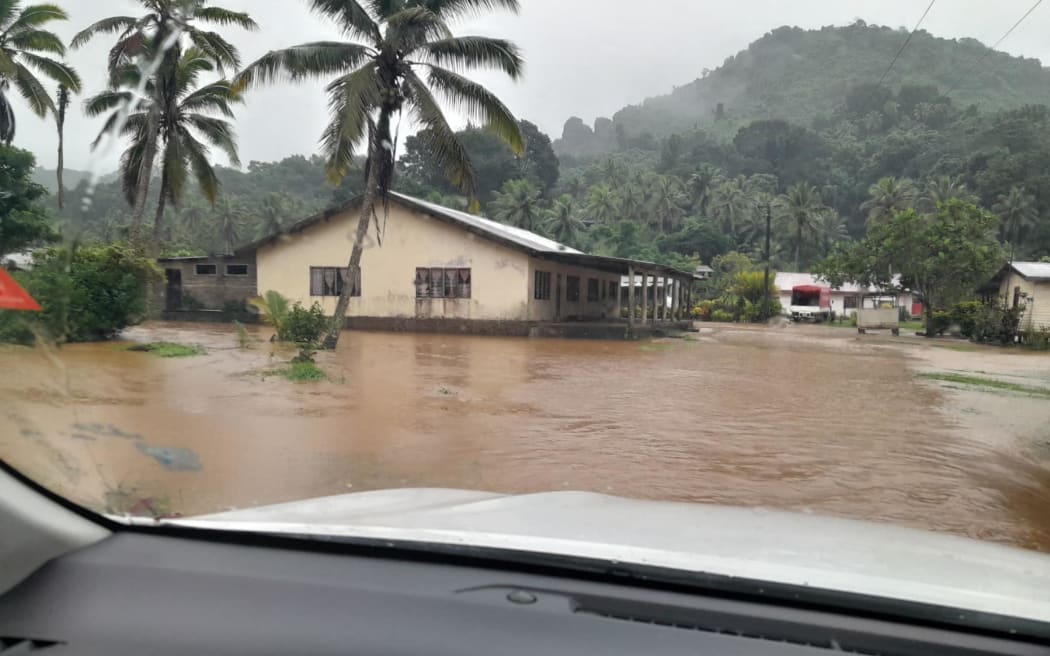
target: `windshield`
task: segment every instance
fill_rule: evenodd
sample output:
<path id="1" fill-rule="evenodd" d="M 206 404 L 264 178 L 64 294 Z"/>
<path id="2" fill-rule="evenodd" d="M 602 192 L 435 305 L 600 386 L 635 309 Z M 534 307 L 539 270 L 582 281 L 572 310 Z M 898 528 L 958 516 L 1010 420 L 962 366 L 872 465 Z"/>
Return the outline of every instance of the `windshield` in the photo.
<path id="1" fill-rule="evenodd" d="M 851 519 L 1016 548 L 1026 558 L 1050 550 L 1050 70 L 1043 65 L 1050 8 L 1025 0 L 958 9 L 945 3 L 743 2 L 731 7 L 659 0 L 637 15 L 611 11 L 607 1 L 429 0 L 55 0 L 55 6 L 0 2 L 0 459 L 68 500 L 113 517 L 286 520 L 296 513 L 269 505 L 332 496 L 416 488 L 414 522 L 427 525 L 426 490 L 451 489 L 506 495 L 573 492 L 736 509 L 746 518 L 783 510 L 782 530 L 839 535 L 834 523 L 809 524 L 810 516 Z M 347 531 L 351 516 L 321 509 L 305 532 Z M 510 503 L 520 533 L 554 530 Z M 626 511 L 601 516 L 621 534 L 640 520 Z M 637 539 L 677 531 L 671 517 Z"/>

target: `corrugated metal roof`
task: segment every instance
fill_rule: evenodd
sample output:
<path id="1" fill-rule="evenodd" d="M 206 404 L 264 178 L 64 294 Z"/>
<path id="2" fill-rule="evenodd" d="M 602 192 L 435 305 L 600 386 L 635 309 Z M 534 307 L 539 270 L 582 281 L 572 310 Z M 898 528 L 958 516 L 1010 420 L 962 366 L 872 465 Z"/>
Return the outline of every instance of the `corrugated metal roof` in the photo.
<path id="1" fill-rule="evenodd" d="M 1044 262 L 1012 262 L 1011 265 L 1017 272 L 1026 278 L 1037 280 L 1050 280 L 1050 263 Z"/>
<path id="2" fill-rule="evenodd" d="M 583 254 L 583 252 L 524 229 L 499 223 L 492 220 L 432 203 L 392 191 L 390 195 L 408 204 L 434 214 L 439 214 L 504 240 L 511 241 L 527 249 L 538 252 Z"/>
<path id="3" fill-rule="evenodd" d="M 827 281 L 814 274 L 793 272 L 776 272 L 775 285 L 780 291 L 789 292 L 796 286 L 803 285 L 810 285 L 831 286 Z M 863 289 L 858 285 L 851 283 L 847 283 L 839 287 L 833 288 L 833 291 L 845 293 L 874 293 L 881 290 L 873 286 Z M 896 275 L 893 280 L 896 285 L 900 285 L 900 276 Z"/>

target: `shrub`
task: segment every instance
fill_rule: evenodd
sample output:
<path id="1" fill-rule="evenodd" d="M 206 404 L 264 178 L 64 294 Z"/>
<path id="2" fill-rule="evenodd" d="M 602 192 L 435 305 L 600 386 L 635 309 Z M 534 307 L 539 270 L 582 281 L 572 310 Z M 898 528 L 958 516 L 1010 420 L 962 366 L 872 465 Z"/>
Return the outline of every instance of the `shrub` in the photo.
<path id="1" fill-rule="evenodd" d="M 36 257 L 32 271 L 15 273 L 15 277 L 42 306 L 42 313 L 29 313 L 0 311 L 0 340 L 30 344 L 36 335 L 54 341 L 77 342 L 111 339 L 123 329 L 142 320 L 147 312 L 146 292 L 149 281 L 159 277 L 159 271 L 150 260 L 121 245 L 52 248 Z"/>
<path id="2" fill-rule="evenodd" d="M 1032 350 L 1045 351 L 1050 350 L 1050 329 L 1044 328 L 1030 331 L 1025 335 L 1024 346 Z"/>
<path id="3" fill-rule="evenodd" d="M 978 301 L 966 301 L 955 304 L 949 311 L 950 319 L 952 324 L 959 326 L 960 334 L 965 337 L 973 339 L 978 328 L 977 324 L 982 318 L 985 313 L 986 306 Z"/>
<path id="4" fill-rule="evenodd" d="M 735 319 L 731 313 L 721 309 L 715 309 L 711 314 L 711 321 L 720 322 L 731 322 Z"/>
<path id="5" fill-rule="evenodd" d="M 248 300 L 248 304 L 259 312 L 266 323 L 272 326 L 279 336 L 283 328 L 284 322 L 288 314 L 290 306 L 288 299 L 278 292 L 271 290 L 266 292 L 263 296 Z"/>
<path id="6" fill-rule="evenodd" d="M 278 340 L 293 343 L 300 346 L 316 347 L 329 324 L 328 319 L 320 305 L 316 302 L 308 309 L 304 308 L 301 303 L 296 303 L 289 311 L 277 333 Z"/>
<path id="7" fill-rule="evenodd" d="M 950 312 L 944 311 L 933 311 L 926 327 L 926 334 L 929 336 L 941 335 L 952 325 L 952 320 Z"/>

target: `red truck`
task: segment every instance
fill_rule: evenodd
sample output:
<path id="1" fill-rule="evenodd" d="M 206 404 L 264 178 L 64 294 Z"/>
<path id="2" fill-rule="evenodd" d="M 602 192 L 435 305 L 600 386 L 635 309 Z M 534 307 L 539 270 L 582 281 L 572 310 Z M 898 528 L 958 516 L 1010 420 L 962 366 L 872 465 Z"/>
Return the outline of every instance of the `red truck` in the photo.
<path id="1" fill-rule="evenodd" d="M 829 287 L 814 285 L 798 285 L 792 288 L 792 294 L 789 315 L 793 321 L 803 321 L 810 320 L 819 322 L 831 320 L 831 292 Z"/>

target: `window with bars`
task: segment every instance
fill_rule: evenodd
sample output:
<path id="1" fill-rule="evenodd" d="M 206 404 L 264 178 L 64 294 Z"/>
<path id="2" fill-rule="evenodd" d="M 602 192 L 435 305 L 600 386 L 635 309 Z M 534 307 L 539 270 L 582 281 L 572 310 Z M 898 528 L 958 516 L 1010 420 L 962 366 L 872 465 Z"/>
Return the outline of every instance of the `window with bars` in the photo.
<path id="1" fill-rule="evenodd" d="M 195 275 L 217 275 L 217 265 L 213 264 L 195 264 Z"/>
<path id="2" fill-rule="evenodd" d="M 336 297 L 340 295 L 347 280 L 347 268 L 333 267 L 310 267 L 310 295 L 318 297 Z M 357 268 L 355 272 L 351 296 L 358 298 L 361 294 L 361 269 Z"/>
<path id="3" fill-rule="evenodd" d="M 551 300 L 551 280 L 552 276 L 551 272 L 540 271 L 536 271 L 534 277 L 534 299 L 539 300 Z"/>
<path id="4" fill-rule="evenodd" d="M 857 309 L 857 296 L 845 296 L 843 300 L 844 304 L 844 309 Z"/>
<path id="5" fill-rule="evenodd" d="M 619 291 L 618 287 L 618 283 L 615 281 L 608 281 L 608 294 L 607 298 L 611 300 L 615 300 Z"/>
<path id="6" fill-rule="evenodd" d="M 566 276 L 566 300 L 569 302 L 578 302 L 580 299 L 580 290 L 581 282 L 580 277 L 574 276 Z"/>
<path id="7" fill-rule="evenodd" d="M 459 298 L 470 299 L 472 294 L 471 268 L 452 268 L 416 267 L 415 285 L 417 298 Z"/>
<path id="8" fill-rule="evenodd" d="M 595 302 L 599 301 L 600 290 L 599 279 L 589 278 L 587 281 L 587 302 Z"/>

